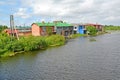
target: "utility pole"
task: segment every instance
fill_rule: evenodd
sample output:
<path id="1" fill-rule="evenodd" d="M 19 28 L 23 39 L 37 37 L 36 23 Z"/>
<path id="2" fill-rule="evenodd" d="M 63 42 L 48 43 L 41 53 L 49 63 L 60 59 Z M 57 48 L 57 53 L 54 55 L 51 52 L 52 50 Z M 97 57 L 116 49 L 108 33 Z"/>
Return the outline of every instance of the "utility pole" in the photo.
<path id="1" fill-rule="evenodd" d="M 14 31 L 13 33 L 14 29 L 14 24 L 13 15 L 10 15 L 10 25 L 11 33 L 11 37 L 14 37 Z"/>
<path id="2" fill-rule="evenodd" d="M 13 15 L 10 15 L 10 23 L 11 35 L 11 40 L 13 36 L 14 38 L 16 36 L 19 41 L 19 39 L 18 34 L 16 29 L 14 25 L 14 20 Z"/>

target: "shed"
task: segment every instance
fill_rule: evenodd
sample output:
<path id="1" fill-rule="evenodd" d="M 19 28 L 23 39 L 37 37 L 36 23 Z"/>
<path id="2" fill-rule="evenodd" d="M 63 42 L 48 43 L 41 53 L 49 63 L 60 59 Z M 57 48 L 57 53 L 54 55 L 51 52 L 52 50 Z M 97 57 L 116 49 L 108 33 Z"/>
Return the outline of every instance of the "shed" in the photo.
<path id="1" fill-rule="evenodd" d="M 28 36 L 32 34 L 31 30 L 19 30 L 18 33 L 19 31 L 18 35 L 21 36 Z"/>
<path id="2" fill-rule="evenodd" d="M 73 32 L 73 26 L 71 24 L 64 22 L 58 22 L 56 23 L 55 24 L 55 28 L 56 34 L 60 34 L 66 36 L 71 35 Z"/>
<path id="3" fill-rule="evenodd" d="M 47 23 L 41 22 L 43 23 L 34 23 L 30 26 L 32 26 L 32 35 L 35 36 L 43 36 L 48 34 L 48 29 L 50 32 L 51 30 L 53 34 L 54 30 L 54 23 Z"/>
<path id="4" fill-rule="evenodd" d="M 16 26 L 16 28 L 18 31 L 18 35 L 21 36 L 28 36 L 32 34 L 31 27 L 32 26 Z"/>

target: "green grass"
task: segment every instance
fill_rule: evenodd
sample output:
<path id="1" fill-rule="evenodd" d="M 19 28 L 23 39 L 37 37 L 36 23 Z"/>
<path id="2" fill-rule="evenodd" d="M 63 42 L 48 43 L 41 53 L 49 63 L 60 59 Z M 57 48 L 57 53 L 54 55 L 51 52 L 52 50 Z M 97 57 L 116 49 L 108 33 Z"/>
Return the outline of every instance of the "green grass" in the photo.
<path id="1" fill-rule="evenodd" d="M 86 36 L 86 34 L 73 34 L 69 36 L 71 37 L 69 38 L 75 38 L 83 36 Z"/>
<path id="2" fill-rule="evenodd" d="M 105 26 L 105 30 L 120 30 L 120 26 Z"/>
<path id="3" fill-rule="evenodd" d="M 47 47 L 52 46 L 59 46 L 64 44 L 65 43 L 65 39 L 64 36 L 58 35 L 50 35 L 52 36 L 39 37 L 31 36 L 25 37 L 21 37 L 20 40 L 13 39 L 12 43 L 7 36 L 2 36 L 1 35 L 2 39 L 0 39 L 1 41 L 0 45 L 3 45 L 1 46 L 0 47 L 0 56 L 2 57 L 11 56 L 15 56 L 13 55 L 17 54 L 22 51 L 24 52 L 37 50 L 49 48 Z"/>

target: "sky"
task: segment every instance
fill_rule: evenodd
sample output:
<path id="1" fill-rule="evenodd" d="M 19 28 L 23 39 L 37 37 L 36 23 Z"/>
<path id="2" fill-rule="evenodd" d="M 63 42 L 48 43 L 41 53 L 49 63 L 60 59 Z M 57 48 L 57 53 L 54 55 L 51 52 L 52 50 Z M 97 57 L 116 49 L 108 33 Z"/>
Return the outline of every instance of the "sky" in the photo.
<path id="1" fill-rule="evenodd" d="M 20 26 L 26 25 L 30 25 L 35 22 L 42 22 L 40 21 L 51 22 L 57 20 L 61 20 L 70 23 L 96 23 L 106 25 L 120 25 L 120 0 L 0 0 L 0 25 L 5 25 L 9 26 L 10 24 L 10 15 L 14 15 L 14 24 L 17 25 L 22 25 Z"/>

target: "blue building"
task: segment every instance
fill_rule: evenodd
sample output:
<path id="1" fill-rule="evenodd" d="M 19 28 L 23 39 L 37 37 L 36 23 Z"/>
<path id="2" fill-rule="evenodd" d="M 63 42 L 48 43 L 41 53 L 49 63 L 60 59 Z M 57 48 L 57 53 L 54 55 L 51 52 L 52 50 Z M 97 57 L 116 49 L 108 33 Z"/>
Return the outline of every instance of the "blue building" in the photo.
<path id="1" fill-rule="evenodd" d="M 86 33 L 85 25 L 81 25 L 78 24 L 74 25 L 74 31 L 75 33 L 84 34 Z"/>

